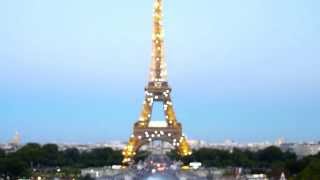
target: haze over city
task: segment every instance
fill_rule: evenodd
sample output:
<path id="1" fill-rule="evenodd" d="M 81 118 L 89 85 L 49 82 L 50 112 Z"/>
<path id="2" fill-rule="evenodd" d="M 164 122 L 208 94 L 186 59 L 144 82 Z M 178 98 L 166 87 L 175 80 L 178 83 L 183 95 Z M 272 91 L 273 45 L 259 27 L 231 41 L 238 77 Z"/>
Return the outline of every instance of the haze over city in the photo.
<path id="1" fill-rule="evenodd" d="M 192 1 L 165 1 L 165 55 L 168 66 L 169 81 L 173 89 L 172 95 L 178 120 L 183 123 L 183 129 L 190 139 L 202 139 L 210 141 L 221 141 L 232 139 L 242 142 L 272 140 L 283 137 L 290 141 L 319 140 L 320 112 L 320 14 L 318 10 L 320 2 L 315 0 L 301 1 L 297 0 L 239 1 L 223 1 L 201 0 L 196 3 Z M 152 1 L 61 1 L 40 1 L 34 0 L 26 1 L 2 0 L 0 6 L 0 143 L 7 142 L 17 130 L 21 135 L 24 142 L 100 142 L 110 140 L 126 140 L 132 132 L 132 124 L 137 121 L 144 96 L 142 88 L 146 85 L 151 56 L 151 13 Z M 154 114 L 160 118 L 160 113 Z"/>

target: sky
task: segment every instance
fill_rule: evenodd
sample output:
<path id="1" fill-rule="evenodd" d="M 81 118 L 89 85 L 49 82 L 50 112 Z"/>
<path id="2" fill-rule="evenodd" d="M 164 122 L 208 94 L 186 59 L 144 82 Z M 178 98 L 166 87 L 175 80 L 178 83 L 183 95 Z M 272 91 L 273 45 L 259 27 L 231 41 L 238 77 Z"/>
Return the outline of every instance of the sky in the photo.
<path id="1" fill-rule="evenodd" d="M 320 0 L 230 0 L 226 1 L 210 0 L 183 0 L 164 1 L 165 55 L 168 66 L 169 82 L 173 89 L 172 96 L 178 120 L 183 124 L 183 130 L 189 139 L 201 139 L 214 142 L 223 142 L 226 138 L 241 142 L 273 141 L 280 137 L 293 141 L 320 140 Z M 125 0 L 67 0 L 30 0 L 26 1 L 14 0 L 0 0 L 0 143 L 7 143 L 17 130 L 24 142 L 66 142 L 89 143 L 103 142 L 111 140 L 126 140 L 132 132 L 133 123 L 137 121 L 141 107 L 151 59 L 151 42 L 152 0 L 139 1 Z M 154 115 L 154 119 L 161 118 L 160 110 L 156 109 Z"/>

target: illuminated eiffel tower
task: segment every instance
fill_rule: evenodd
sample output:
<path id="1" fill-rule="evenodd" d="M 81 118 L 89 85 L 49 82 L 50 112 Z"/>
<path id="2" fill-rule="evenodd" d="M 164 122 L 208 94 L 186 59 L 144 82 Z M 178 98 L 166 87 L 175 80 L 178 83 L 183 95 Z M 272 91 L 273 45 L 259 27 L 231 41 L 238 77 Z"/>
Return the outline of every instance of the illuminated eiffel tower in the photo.
<path id="1" fill-rule="evenodd" d="M 164 46 L 162 22 L 162 0 L 155 0 L 154 8 L 153 21 L 152 50 L 152 58 L 149 81 L 145 90 L 145 98 L 139 120 L 134 125 L 134 130 L 133 134 L 129 140 L 128 145 L 124 148 L 123 153 L 124 158 L 122 163 L 127 164 L 133 162 L 133 158 L 141 146 L 157 140 L 169 142 L 171 144 L 176 148 L 181 156 L 187 156 L 192 154 L 191 150 L 186 138 L 182 133 L 182 125 L 177 121 L 170 96 L 171 90 L 170 86 L 168 85 L 166 64 L 164 58 Z M 165 121 L 151 121 L 152 110 L 154 101 L 163 102 L 163 108 L 165 117 Z"/>

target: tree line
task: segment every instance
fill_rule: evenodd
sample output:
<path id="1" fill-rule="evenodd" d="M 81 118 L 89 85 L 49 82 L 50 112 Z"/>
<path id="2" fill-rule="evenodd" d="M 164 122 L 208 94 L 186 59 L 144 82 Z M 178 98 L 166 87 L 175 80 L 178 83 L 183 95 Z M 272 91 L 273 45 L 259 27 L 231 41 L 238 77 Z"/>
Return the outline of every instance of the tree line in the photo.
<path id="1" fill-rule="evenodd" d="M 249 169 L 253 173 L 263 173 L 268 175 L 271 177 L 279 177 L 283 171 L 288 177 L 295 179 L 305 179 L 307 180 L 320 179 L 320 153 L 314 156 L 309 156 L 302 158 L 298 158 L 295 153 L 289 152 L 282 152 L 280 148 L 272 146 L 265 149 L 254 152 L 247 150 L 233 149 L 232 151 L 222 150 L 207 148 L 203 148 L 194 151 L 192 155 L 188 157 L 182 158 L 174 151 L 173 151 L 168 154 L 172 159 L 179 160 L 187 164 L 190 162 L 201 162 L 204 166 L 209 167 L 219 167 L 223 168 L 228 167 L 241 167 L 245 169 Z"/>
<path id="2" fill-rule="evenodd" d="M 42 146 L 39 144 L 33 143 L 29 143 L 19 149 L 15 152 L 10 153 L 6 154 L 3 150 L 0 149 L 0 177 L 30 177 L 35 171 L 43 169 L 48 169 L 63 168 L 68 170 L 72 169 L 75 173 L 79 173 L 80 168 L 95 167 L 99 167 L 111 165 L 116 164 L 120 164 L 122 160 L 122 156 L 121 151 L 108 148 L 93 149 L 93 150 L 85 152 L 80 152 L 78 149 L 74 148 L 67 149 L 63 151 L 59 151 L 58 145 L 54 144 L 47 144 Z"/>
<path id="3" fill-rule="evenodd" d="M 7 153 L 0 149 L 0 177 L 17 177 L 29 177 L 38 170 L 60 168 L 66 171 L 70 171 L 74 174 L 79 174 L 81 168 L 109 166 L 116 164 L 121 164 L 122 158 L 122 154 L 120 150 L 114 150 L 110 148 L 106 148 L 94 149 L 90 151 L 80 152 L 77 148 L 72 148 L 60 151 L 56 144 L 51 144 L 41 145 L 34 143 L 29 143 L 19 149 L 15 152 Z M 268 148 L 254 152 L 246 150 L 235 149 L 230 151 L 206 148 L 202 148 L 194 151 L 192 155 L 183 159 L 174 151 L 169 152 L 168 155 L 171 159 L 184 162 L 186 164 L 193 161 L 202 162 L 205 167 L 242 167 L 252 170 L 252 173 L 265 173 L 271 176 L 278 175 L 284 171 L 288 176 L 300 179 L 320 179 L 320 153 L 314 156 L 310 156 L 300 159 L 293 153 L 289 152 L 283 152 L 277 147 L 268 147 Z M 148 156 L 148 152 L 139 152 L 136 158 L 136 161 L 142 160 Z"/>

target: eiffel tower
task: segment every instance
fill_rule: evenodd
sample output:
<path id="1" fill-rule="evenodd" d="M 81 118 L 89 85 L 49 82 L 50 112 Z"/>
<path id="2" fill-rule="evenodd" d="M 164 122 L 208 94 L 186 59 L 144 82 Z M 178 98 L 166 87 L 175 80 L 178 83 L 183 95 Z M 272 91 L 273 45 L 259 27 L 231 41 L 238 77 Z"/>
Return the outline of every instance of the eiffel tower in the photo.
<path id="1" fill-rule="evenodd" d="M 149 81 L 145 89 L 145 97 L 139 120 L 134 125 L 133 135 L 132 135 L 123 151 L 123 157 L 124 155 L 123 163 L 128 164 L 132 163 L 134 157 L 141 146 L 157 140 L 168 142 L 173 145 L 181 156 L 187 156 L 192 154 L 191 150 L 186 138 L 182 133 L 182 125 L 177 121 L 170 95 L 171 89 L 168 83 L 167 74 L 167 69 L 164 57 L 164 43 L 162 23 L 162 0 L 155 0 L 154 6 L 153 19 L 152 49 L 152 58 Z M 154 102 L 162 102 L 165 117 L 165 121 L 151 121 L 152 110 Z"/>

